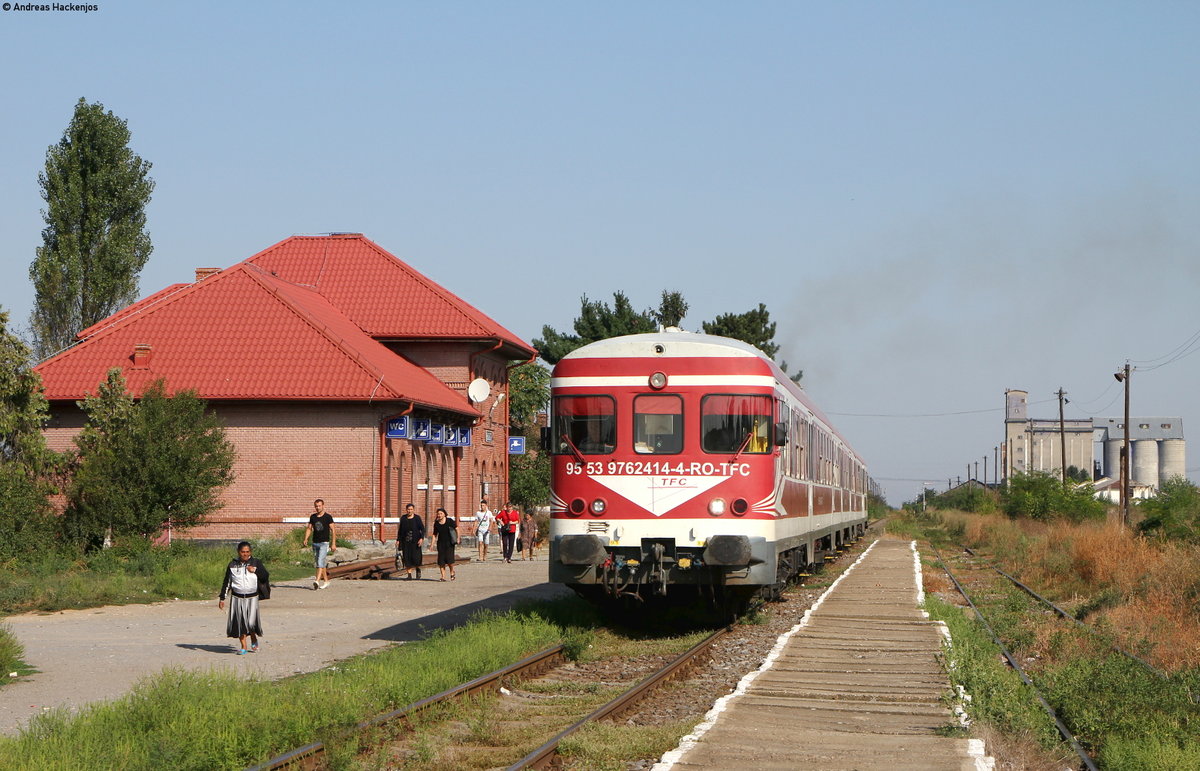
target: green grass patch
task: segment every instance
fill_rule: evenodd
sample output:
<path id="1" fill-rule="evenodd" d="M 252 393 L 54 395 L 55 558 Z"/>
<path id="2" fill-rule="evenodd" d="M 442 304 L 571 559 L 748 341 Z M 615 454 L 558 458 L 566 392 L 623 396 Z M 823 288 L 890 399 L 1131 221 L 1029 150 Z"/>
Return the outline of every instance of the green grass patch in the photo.
<path id="1" fill-rule="evenodd" d="M 174 599 L 189 600 L 213 598 L 219 591 L 225 567 L 234 555 L 233 547 L 204 545 L 179 540 L 167 547 L 152 546 L 143 540 L 135 540 L 88 554 L 50 552 L 34 554 L 0 565 L 0 614 L 37 611 L 47 612 L 112 605 L 155 602 Z M 311 557 L 290 538 L 280 541 L 253 542 L 255 556 L 267 565 L 273 581 L 293 580 L 311 573 Z"/>
<path id="2" fill-rule="evenodd" d="M 681 737 L 689 733 L 700 720 L 696 719 L 655 726 L 630 726 L 606 723 L 589 723 L 561 743 L 560 752 L 568 769 L 585 769 L 589 771 L 625 771 L 629 766 L 630 759 L 658 758 L 676 747 Z"/>
<path id="3" fill-rule="evenodd" d="M 7 625 L 0 624 L 0 687 L 15 680 L 19 677 L 35 671 L 23 661 L 24 651 L 23 647 Z M 13 672 L 18 677 L 10 677 Z"/>
<path id="4" fill-rule="evenodd" d="M 951 633 L 952 646 L 945 655 L 946 668 L 953 686 L 961 686 L 971 698 L 967 711 L 972 721 L 988 723 L 1007 734 L 1031 737 L 1049 750 L 1058 744 L 1058 735 L 1053 723 L 1037 703 L 1033 692 L 1021 682 L 1017 674 L 1002 663 L 1001 652 L 981 624 L 968 618 L 960 608 L 927 594 L 924 607 L 934 619 L 945 622 Z"/>
<path id="5" fill-rule="evenodd" d="M 170 670 L 140 683 L 130 694 L 116 701 L 94 705 L 75 717 L 61 710 L 34 719 L 18 737 L 0 739 L 0 765 L 25 769 L 221 769 L 242 769 L 318 739 L 330 743 L 336 757 L 352 753 L 357 747 L 339 749 L 339 734 L 364 718 L 401 707 L 501 667 L 559 641 L 562 630 L 542 616 L 513 613 L 481 613 L 461 628 L 437 631 L 425 640 L 351 659 L 321 671 L 280 681 L 243 680 L 224 672 L 202 673 Z"/>

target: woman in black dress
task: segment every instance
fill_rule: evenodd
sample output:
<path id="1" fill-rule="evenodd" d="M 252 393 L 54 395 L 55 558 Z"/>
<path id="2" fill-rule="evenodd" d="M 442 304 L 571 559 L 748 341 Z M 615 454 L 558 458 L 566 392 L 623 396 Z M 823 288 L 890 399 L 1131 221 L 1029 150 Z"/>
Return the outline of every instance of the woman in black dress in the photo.
<path id="1" fill-rule="evenodd" d="M 433 527 L 433 537 L 437 555 L 437 561 L 441 575 L 440 581 L 446 581 L 446 569 L 449 565 L 450 580 L 455 580 L 455 546 L 458 540 L 457 523 L 454 518 L 449 518 L 445 509 L 439 507 L 436 511 L 435 520 Z"/>
<path id="2" fill-rule="evenodd" d="M 405 511 L 398 524 L 396 545 L 399 552 L 406 575 L 406 580 L 411 580 L 414 568 L 417 580 L 421 579 L 422 550 L 425 534 L 424 524 L 420 517 L 415 514 L 415 506 L 410 503 L 405 506 Z"/>

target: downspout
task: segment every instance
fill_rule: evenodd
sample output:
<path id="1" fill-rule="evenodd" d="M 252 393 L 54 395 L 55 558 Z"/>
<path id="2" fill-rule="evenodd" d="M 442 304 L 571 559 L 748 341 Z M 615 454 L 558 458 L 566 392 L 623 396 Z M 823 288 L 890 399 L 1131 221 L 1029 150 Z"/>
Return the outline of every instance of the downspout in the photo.
<path id="1" fill-rule="evenodd" d="M 385 476 L 387 472 L 386 462 L 387 454 L 387 423 L 393 419 L 409 415 L 415 409 L 415 402 L 410 402 L 409 407 L 402 412 L 383 419 L 380 429 L 379 464 L 378 494 L 379 532 L 379 539 L 381 543 L 386 543 L 386 538 L 384 534 L 386 502 L 385 504 L 386 485 Z"/>

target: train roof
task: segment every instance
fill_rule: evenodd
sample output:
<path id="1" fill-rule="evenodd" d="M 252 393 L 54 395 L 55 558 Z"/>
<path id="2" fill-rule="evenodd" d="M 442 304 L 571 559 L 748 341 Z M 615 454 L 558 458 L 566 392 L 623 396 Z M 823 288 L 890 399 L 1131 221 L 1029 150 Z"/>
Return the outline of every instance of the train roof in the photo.
<path id="1" fill-rule="evenodd" d="M 684 358 L 700 356 L 711 356 L 757 358 L 770 368 L 778 383 L 791 391 L 860 462 L 864 462 L 848 441 L 798 384 L 791 380 L 773 360 L 758 348 L 742 341 L 726 337 L 685 331 L 675 328 L 667 328 L 659 332 L 627 335 L 604 339 L 587 344 L 567 354 L 560 361 L 577 359 L 627 357 Z M 656 344 L 662 346 L 661 352 L 655 349 Z"/>
<path id="2" fill-rule="evenodd" d="M 581 347 L 566 355 L 562 359 L 653 356 L 658 357 L 690 357 L 707 355 L 734 356 L 763 359 L 770 362 L 770 358 L 756 347 L 742 341 L 720 336 L 689 332 L 671 328 L 659 332 L 627 335 L 600 340 Z M 664 346 L 660 353 L 654 349 L 655 344 Z"/>

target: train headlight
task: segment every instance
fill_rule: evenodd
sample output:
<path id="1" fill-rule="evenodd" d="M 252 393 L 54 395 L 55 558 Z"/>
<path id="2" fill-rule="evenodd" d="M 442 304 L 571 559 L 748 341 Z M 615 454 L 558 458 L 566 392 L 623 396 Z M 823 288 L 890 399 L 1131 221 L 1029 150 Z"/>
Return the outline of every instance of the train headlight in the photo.
<path id="1" fill-rule="evenodd" d="M 748 502 L 743 498 L 738 498 L 733 501 L 730 507 L 733 514 L 737 516 L 742 516 L 746 514 L 749 508 Z"/>
<path id="2" fill-rule="evenodd" d="M 708 512 L 713 516 L 719 516 L 724 514 L 726 510 L 726 501 L 722 498 L 715 498 L 710 500 L 708 507 Z"/>
<path id="3" fill-rule="evenodd" d="M 583 514 L 586 509 L 586 504 L 580 497 L 572 500 L 568 506 L 568 511 L 571 515 L 576 516 Z"/>
<path id="4" fill-rule="evenodd" d="M 606 501 L 600 497 L 592 501 L 590 508 L 593 515 L 600 516 L 606 511 L 607 507 Z"/>
<path id="5" fill-rule="evenodd" d="M 660 390 L 667 385 L 667 377 L 664 372 L 658 371 L 660 372 L 654 372 L 649 378 L 649 386 L 655 390 Z"/>

